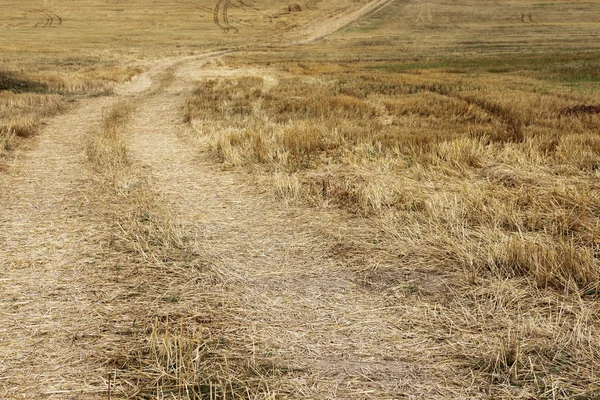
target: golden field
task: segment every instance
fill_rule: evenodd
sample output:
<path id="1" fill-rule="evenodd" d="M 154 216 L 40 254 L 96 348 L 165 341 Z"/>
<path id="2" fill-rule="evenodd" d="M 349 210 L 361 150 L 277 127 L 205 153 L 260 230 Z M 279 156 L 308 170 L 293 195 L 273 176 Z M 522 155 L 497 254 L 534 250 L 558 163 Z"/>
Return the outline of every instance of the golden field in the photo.
<path id="1" fill-rule="evenodd" d="M 595 399 L 600 396 L 600 3 L 498 0 L 489 2 L 436 0 L 383 2 L 368 10 L 369 1 L 168 1 L 147 0 L 8 2 L 10 12 L 0 16 L 0 179 L 17 194 L 19 170 L 45 154 L 40 146 L 72 140 L 69 160 L 79 159 L 81 166 L 59 178 L 49 197 L 72 198 L 72 215 L 56 221 L 66 232 L 77 232 L 78 217 L 96 239 L 80 239 L 88 261 L 93 266 L 81 292 L 94 291 L 94 300 L 77 298 L 93 312 L 108 318 L 66 316 L 62 325 L 90 327 L 90 373 L 82 379 L 56 339 L 56 369 L 68 372 L 68 378 L 49 377 L 43 383 L 50 391 L 0 381 L 0 398 L 365 398 Z M 13 228 L 38 238 L 12 241 L 8 222 L 3 235 L 7 265 L 16 266 L 29 256 L 17 250 L 53 236 L 33 226 L 28 228 L 15 214 L 10 194 L 2 197 L 5 221 L 14 221 Z M 62 131 L 51 122 L 63 118 L 82 132 Z M 16 382 L 30 382 L 26 376 L 0 369 Z M 16 338 L 28 336 L 17 324 L 7 331 Z M 0 359 L 16 353 L 0 341 Z M 51 258 L 44 262 L 48 269 L 65 267 Z"/>
<path id="2" fill-rule="evenodd" d="M 509 72 L 499 73 L 428 70 L 399 73 L 372 64 L 350 68 L 314 62 L 310 64 L 282 64 L 278 85 L 265 90 L 262 77 L 205 81 L 188 100 L 184 108 L 185 118 L 223 166 L 247 170 L 259 185 L 270 187 L 273 195 L 292 204 L 329 209 L 341 207 L 361 220 L 368 219 L 374 240 L 343 238 L 339 250 L 364 267 L 362 286 L 389 294 L 390 304 L 418 303 L 426 298 L 442 307 L 433 320 L 422 314 L 421 339 L 434 342 L 445 336 L 442 354 L 429 352 L 424 344 L 421 357 L 450 359 L 471 371 L 488 377 L 495 396 L 501 396 L 503 385 L 521 387 L 524 393 L 560 393 L 565 397 L 594 388 L 598 342 L 596 328 L 598 271 L 598 172 L 600 144 L 597 134 L 600 122 L 597 93 Z M 399 262 L 444 277 L 435 284 L 426 275 L 408 285 L 397 278 Z M 571 316 L 557 319 L 568 308 Z M 570 368 L 563 365 L 564 356 L 569 358 Z"/>

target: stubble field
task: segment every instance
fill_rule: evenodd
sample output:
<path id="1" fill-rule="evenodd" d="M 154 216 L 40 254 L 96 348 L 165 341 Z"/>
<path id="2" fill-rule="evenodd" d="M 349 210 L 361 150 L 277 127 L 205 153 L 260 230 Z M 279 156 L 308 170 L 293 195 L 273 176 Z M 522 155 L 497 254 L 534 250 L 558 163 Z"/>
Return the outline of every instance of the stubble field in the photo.
<path id="1" fill-rule="evenodd" d="M 8 2 L 11 13 L 0 15 L 0 89 L 1 280 L 0 398 L 439 398 L 594 399 L 600 396 L 600 238 L 600 88 L 599 7 L 595 2 L 497 1 L 298 2 L 254 1 L 156 2 L 134 1 Z"/>

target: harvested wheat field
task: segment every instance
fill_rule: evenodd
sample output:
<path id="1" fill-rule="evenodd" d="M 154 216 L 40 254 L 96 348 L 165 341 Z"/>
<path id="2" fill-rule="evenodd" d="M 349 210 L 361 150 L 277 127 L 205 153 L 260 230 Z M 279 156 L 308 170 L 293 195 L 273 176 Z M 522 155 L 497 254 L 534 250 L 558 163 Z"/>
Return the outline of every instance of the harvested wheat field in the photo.
<path id="1" fill-rule="evenodd" d="M 600 399 L 600 3 L 592 1 L 352 0 L 308 1 L 241 0 L 5 0 L 0 18 L 0 399 Z"/>

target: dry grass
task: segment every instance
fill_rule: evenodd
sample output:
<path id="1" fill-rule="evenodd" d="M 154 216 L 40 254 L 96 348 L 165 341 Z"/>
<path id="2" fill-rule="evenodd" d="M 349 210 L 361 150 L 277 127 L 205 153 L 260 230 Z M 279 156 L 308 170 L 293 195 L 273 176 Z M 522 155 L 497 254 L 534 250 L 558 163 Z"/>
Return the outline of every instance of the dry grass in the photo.
<path id="1" fill-rule="evenodd" d="M 377 64 L 369 64 L 361 71 L 341 74 L 337 66 L 319 62 L 296 71 L 294 63 L 268 73 L 281 76 L 276 87 L 265 87 L 261 77 L 211 79 L 204 81 L 187 101 L 183 110 L 184 117 L 223 165 L 251 171 L 262 185 L 271 185 L 274 195 L 292 204 L 342 208 L 363 219 L 384 244 L 374 246 L 356 237 L 347 256 L 361 266 L 363 254 L 387 267 L 367 278 L 394 301 L 403 286 L 395 279 L 385 278 L 398 256 L 404 264 L 446 275 L 456 290 L 444 295 L 432 292 L 429 297 L 444 304 L 439 318 L 448 318 L 448 322 L 423 316 L 423 338 L 447 337 L 446 346 L 455 350 L 439 355 L 422 347 L 423 357 L 441 357 L 487 382 L 489 394 L 497 398 L 548 398 L 589 397 L 598 391 L 596 376 L 600 331 L 596 304 L 600 277 L 598 254 L 600 200 L 597 181 L 600 158 L 597 136 L 600 117 L 595 111 L 600 99 L 595 91 L 585 92 L 510 73 L 450 73 L 438 69 L 423 73 L 378 72 Z M 467 338 L 459 334 L 463 329 L 473 333 Z M 397 303 L 406 306 L 403 294 Z"/>
<path id="2" fill-rule="evenodd" d="M 136 300 L 125 314 L 134 320 L 129 338 L 122 338 L 119 344 L 108 348 L 100 361 L 110 372 L 107 383 L 114 398 L 177 399 L 272 399 L 266 377 L 274 373 L 260 363 L 260 357 L 246 353 L 247 343 L 238 342 L 245 338 L 242 329 L 231 324 L 235 317 L 235 300 L 224 298 L 220 290 L 208 291 L 208 287 L 223 286 L 227 278 L 214 266 L 204 260 L 201 244 L 191 237 L 193 233 L 175 218 L 165 199 L 155 193 L 152 179 L 131 160 L 127 145 L 127 131 L 131 117 L 138 105 L 135 100 L 117 102 L 105 113 L 99 130 L 88 137 L 87 156 L 92 169 L 91 178 L 94 184 L 88 196 L 93 197 L 97 208 L 94 212 L 110 225 L 111 234 L 107 241 L 108 250 L 119 255 L 125 261 L 115 266 L 117 277 L 122 268 L 120 284 L 130 288 L 130 293 Z M 155 93 L 161 93 L 167 75 L 155 89 Z"/>
<path id="3" fill-rule="evenodd" d="M 274 86 L 259 76 L 205 80 L 187 100 L 182 115 L 223 166 L 251 172 L 259 185 L 271 188 L 274 197 L 301 211 L 312 208 L 345 216 L 330 228 L 331 256 L 347 267 L 347 279 L 395 311 L 407 363 L 439 369 L 418 389 L 435 397 L 590 399 L 599 397 L 600 335 L 598 300 L 600 285 L 599 238 L 600 98 L 598 94 L 598 4 L 591 2 L 494 1 L 400 1 L 320 43 L 300 48 L 259 50 L 227 61 L 229 65 L 262 68 L 280 79 Z M 101 360 L 113 374 L 116 396 L 139 398 L 274 398 L 269 383 L 278 380 L 275 366 L 260 360 L 239 324 L 237 299 L 209 289 L 229 279 L 202 258 L 201 248 L 153 189 L 152 182 L 128 157 L 126 123 L 136 104 L 122 101 L 107 113 L 99 130 L 89 138 L 87 152 L 94 179 L 95 216 L 113 232 L 106 245 L 123 258 L 128 275 L 115 279 L 130 286 L 119 303 L 136 316 L 130 333 L 108 346 Z M 143 59 L 189 54 L 204 50 L 271 44 L 310 21 L 326 18 L 346 2 L 316 2 L 316 12 L 286 13 L 282 4 L 257 1 L 251 12 L 241 5 L 231 12 L 231 26 L 215 26 L 209 2 L 170 2 L 149 6 L 147 1 L 103 2 L 85 0 L 72 7 L 47 1 L 58 26 L 41 28 L 49 11 L 38 12 L 32 2 L 9 1 L 0 20 L 0 50 L 7 59 L 0 82 L 0 151 L 11 149 L 23 138 L 34 135 L 45 118 L 64 110 L 72 95 L 104 95 L 143 69 Z M 165 74 L 163 87 L 176 75 Z M 367 321 L 354 315 L 355 326 Z M 143 288 L 135 279 L 145 277 Z"/>
<path id="4" fill-rule="evenodd" d="M 250 45 L 261 46 L 281 41 L 282 35 L 311 35 L 313 30 L 305 27 L 348 8 L 347 0 L 335 0 L 305 9 L 301 12 L 289 12 L 286 4 L 277 4 L 271 1 L 256 0 L 249 4 L 237 2 L 225 11 L 223 6 L 219 7 L 218 18 L 214 18 L 215 5 L 212 0 L 190 1 L 180 0 L 159 4 L 146 0 L 120 1 L 105 1 L 85 0 L 72 5 L 49 0 L 42 6 L 33 0 L 22 1 L 11 0 L 3 4 L 7 11 L 0 16 L 0 53 L 3 57 L 0 75 L 0 92 L 4 98 L 0 101 L 10 103 L 10 110 L 0 103 L 0 156 L 18 145 L 22 137 L 35 135 L 43 118 L 65 109 L 72 96 L 94 96 L 111 94 L 114 88 L 138 74 L 152 61 L 161 58 L 194 54 L 212 49 L 239 48 Z M 360 7 L 366 0 L 353 1 L 353 7 Z M 26 110 L 33 102 L 38 104 L 33 108 Z M 59 98 L 63 104 L 57 109 Z M 14 94 L 3 93 L 6 89 Z"/>
<path id="5" fill-rule="evenodd" d="M 18 94 L 8 91 L 0 91 L 0 156 L 9 150 L 13 149 L 19 140 L 33 136 L 39 129 L 42 119 L 60 112 L 64 111 L 67 107 L 65 103 L 61 97 L 56 95 L 35 94 L 29 93 Z"/>
<path id="6" fill-rule="evenodd" d="M 36 136 L 45 119 L 70 109 L 70 103 L 78 101 L 76 96 L 84 96 L 110 94 L 116 86 L 128 80 L 135 74 L 141 72 L 140 68 L 106 68 L 101 66 L 78 70 L 56 72 L 42 71 L 31 71 L 27 73 L 7 72 L 0 71 L 0 156 L 6 156 L 10 150 L 15 149 L 24 139 Z"/>
<path id="7" fill-rule="evenodd" d="M 123 131 L 127 121 L 134 109 L 134 105 L 130 102 L 123 101 L 116 104 L 105 114 L 100 132 L 89 136 L 87 146 L 87 155 L 90 162 L 99 169 L 107 172 L 122 169 L 127 163 L 127 151 L 123 136 Z"/>
<path id="8" fill-rule="evenodd" d="M 301 192 L 311 202 L 343 205 L 358 213 L 408 213 L 451 234 L 458 226 L 475 231 L 493 231 L 506 238 L 496 243 L 499 248 L 482 252 L 477 263 L 480 267 L 501 271 L 510 276 L 532 273 L 542 283 L 565 287 L 571 279 L 581 288 L 597 283 L 598 273 L 593 250 L 596 246 L 598 201 L 596 181 L 600 155 L 595 133 L 600 121 L 596 112 L 565 116 L 563 111 L 577 104 L 595 104 L 598 100 L 592 96 L 573 93 L 539 93 L 537 89 L 521 89 L 518 80 L 515 89 L 506 88 L 486 75 L 468 79 L 445 75 L 423 77 L 373 74 L 350 77 L 293 78 L 268 91 L 261 91 L 261 81 L 255 78 L 236 82 L 226 80 L 205 82 L 186 103 L 185 117 L 208 141 L 220 161 L 235 166 L 262 166 L 263 171 L 288 172 L 288 178 L 275 174 L 275 186 L 280 194 L 289 192 L 296 199 Z M 219 119 L 221 114 L 227 115 L 226 122 Z"/>

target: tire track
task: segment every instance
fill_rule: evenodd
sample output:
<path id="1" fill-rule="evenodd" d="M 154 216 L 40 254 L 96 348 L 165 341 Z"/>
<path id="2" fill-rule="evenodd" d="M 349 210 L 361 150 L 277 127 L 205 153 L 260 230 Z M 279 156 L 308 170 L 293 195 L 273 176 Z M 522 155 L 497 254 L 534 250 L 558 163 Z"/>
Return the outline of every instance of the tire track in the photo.
<path id="1" fill-rule="evenodd" d="M 355 21 L 361 18 L 372 14 L 379 11 L 394 2 L 396 0 L 375 0 L 369 2 L 361 7 L 357 8 L 351 7 L 343 12 L 332 15 L 325 21 L 320 21 L 317 23 L 311 23 L 293 33 L 298 36 L 305 38 L 297 40 L 290 43 L 292 45 L 299 45 L 311 43 L 335 32 L 341 29 Z"/>
<path id="2" fill-rule="evenodd" d="M 143 269 L 122 252 L 111 250 L 110 244 L 117 235 L 111 203 L 119 204 L 120 199 L 97 195 L 85 164 L 85 134 L 98 128 L 105 110 L 124 98 L 140 98 L 140 109 L 132 121 L 130 147 L 137 162 L 148 166 L 156 180 L 155 190 L 169 199 L 175 215 L 211 247 L 207 252 L 227 268 L 229 276 L 238 276 L 235 287 L 246 308 L 232 324 L 246 327 L 243 343 L 245 354 L 254 354 L 254 330 L 261 332 L 259 347 L 267 367 L 276 361 L 286 368 L 285 378 L 275 383 L 283 393 L 315 395 L 330 393 L 357 395 L 359 389 L 390 390 L 413 368 L 400 362 L 374 362 L 359 355 L 361 345 L 387 346 L 396 329 L 386 323 L 366 337 L 357 317 L 366 312 L 374 319 L 389 317 L 375 308 L 372 300 L 356 296 L 356 289 L 344 279 L 345 270 L 331 260 L 324 262 L 327 249 L 308 219 L 292 220 L 286 211 L 273 204 L 273 212 L 265 213 L 265 200 L 251 189 L 242 175 L 218 170 L 208 160 L 197 161 L 197 151 L 176 135 L 184 133 L 180 115 L 181 102 L 194 83 L 185 77 L 152 94 L 162 73 L 183 63 L 193 64 L 217 54 L 163 60 L 112 97 L 88 99 L 70 113 L 52 119 L 39 136 L 33 150 L 17 155 L 0 182 L 0 378 L 0 397 L 36 399 L 106 399 L 108 387 L 107 372 L 122 368 L 123 359 L 115 356 L 124 345 L 132 344 L 139 322 L 137 311 L 157 308 L 152 302 L 180 291 L 195 294 L 183 285 L 160 294 L 161 274 L 172 273 L 160 267 L 156 275 L 140 273 Z M 314 292 L 323 307 L 309 324 L 298 325 L 297 316 L 315 307 Z M 44 18 L 43 26 L 61 25 L 64 20 L 48 10 L 40 11 Z M 348 380 L 346 389 L 338 391 L 336 381 L 327 380 L 333 373 Z M 331 325 L 340 315 L 347 324 L 343 330 Z M 363 370 L 381 378 L 354 379 Z M 314 34 L 331 33 L 338 23 Z M 264 355 L 271 347 L 277 353 L 273 359 Z M 224 297 L 233 294 L 216 286 Z M 290 306 L 284 315 L 277 311 Z"/>
<path id="3" fill-rule="evenodd" d="M 224 7 L 223 5 L 222 17 L 225 24 L 226 24 L 227 28 L 233 30 L 236 34 L 239 33 L 239 30 L 231 25 L 229 21 L 228 9 L 231 2 L 231 0 L 225 0 Z"/>
<path id="4" fill-rule="evenodd" d="M 348 270 L 341 260 L 331 257 L 328 241 L 319 234 L 320 226 L 337 217 L 327 213 L 318 216 L 319 226 L 314 226 L 315 211 L 295 217 L 285 208 L 257 193 L 242 173 L 221 170 L 212 160 L 208 153 L 185 139 L 187 127 L 181 119 L 181 108 L 198 79 L 203 61 L 189 60 L 174 67 L 175 79 L 164 90 L 149 98 L 140 107 L 130 126 L 129 147 L 134 162 L 151 176 L 152 189 L 165 200 L 177 221 L 186 225 L 190 235 L 198 238 L 208 259 L 215 263 L 227 280 L 227 285 L 210 287 L 213 297 L 221 303 L 231 305 L 234 310 L 216 313 L 227 317 L 224 342 L 236 344 L 229 349 L 241 365 L 251 365 L 253 369 L 270 368 L 262 378 L 273 391 L 286 394 L 286 398 L 360 398 L 365 389 L 378 396 L 398 391 L 398 382 L 406 382 L 420 367 L 402 361 L 405 357 L 403 347 L 394 345 L 400 336 L 398 317 L 387 310 L 383 301 L 364 292 L 347 278 Z M 386 353 L 390 358 L 385 360 L 373 355 Z M 247 71 L 240 70 L 233 76 L 244 77 Z M 366 317 L 369 322 L 368 334 L 364 334 Z M 234 376 L 234 380 L 243 380 L 244 376 Z"/>
<path id="5" fill-rule="evenodd" d="M 35 28 L 41 27 L 45 28 L 54 27 L 57 27 L 53 25 L 56 19 L 58 27 L 63 24 L 63 19 L 59 15 L 52 11 L 45 9 L 41 9 L 39 10 L 34 10 L 34 12 L 40 13 L 44 16 L 45 20 L 39 22 L 34 25 Z"/>
<path id="6" fill-rule="evenodd" d="M 219 27 L 226 33 L 232 30 L 235 34 L 239 33 L 239 29 L 230 25 L 228 11 L 231 0 L 219 0 L 216 4 L 213 11 L 213 15 L 214 23 Z M 222 18 L 222 20 L 225 25 L 221 25 L 220 18 Z"/>
<path id="7" fill-rule="evenodd" d="M 89 398 L 105 390 L 103 357 L 104 349 L 116 343 L 114 332 L 120 329 L 120 311 L 105 299 L 123 291 L 123 287 L 107 280 L 107 272 L 116 260 L 103 247 L 103 240 L 106 236 L 106 221 L 91 216 L 87 212 L 90 206 L 88 194 L 89 183 L 85 163 L 85 133 L 96 128 L 102 117 L 102 110 L 115 102 L 114 98 L 85 100 L 75 111 L 52 119 L 41 133 L 34 149 L 16 158 L 0 181 L 0 373 L 0 398 Z"/>

